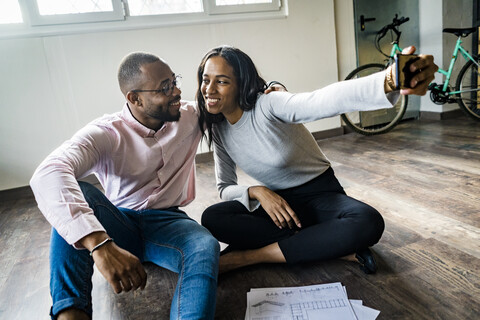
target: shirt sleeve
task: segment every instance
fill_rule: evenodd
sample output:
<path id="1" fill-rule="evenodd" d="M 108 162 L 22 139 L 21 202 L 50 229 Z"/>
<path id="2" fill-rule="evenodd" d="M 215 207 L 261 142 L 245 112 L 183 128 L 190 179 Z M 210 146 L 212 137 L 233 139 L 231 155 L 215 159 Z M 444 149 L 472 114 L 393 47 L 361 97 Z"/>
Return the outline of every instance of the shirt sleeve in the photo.
<path id="1" fill-rule="evenodd" d="M 235 200 L 241 203 L 251 212 L 258 208 L 260 204 L 258 200 L 250 200 L 248 192 L 248 186 L 244 186 L 238 185 L 237 181 L 236 166 L 235 162 L 231 159 L 220 140 L 214 135 L 213 139 L 214 145 L 214 157 L 217 188 L 220 194 L 220 198 L 223 200 Z"/>
<path id="2" fill-rule="evenodd" d="M 82 248 L 78 241 L 88 234 L 98 231 L 106 231 L 94 215 L 92 210 L 88 205 L 76 180 L 92 173 L 101 160 L 103 156 L 109 152 L 113 143 L 110 137 L 99 127 L 92 125 L 87 125 L 49 155 L 36 170 L 30 181 L 30 185 L 32 189 L 39 208 L 49 222 L 66 241 L 77 248 Z"/>
<path id="3" fill-rule="evenodd" d="M 267 95 L 262 95 L 260 103 L 265 109 L 265 114 L 268 118 L 278 120 L 289 123 L 304 123 L 334 116 L 348 112 L 359 111 L 368 111 L 392 107 L 399 97 L 399 92 L 384 94 L 385 70 L 368 76 L 356 79 L 338 82 L 312 92 L 294 94 L 286 92 L 273 92 Z"/>

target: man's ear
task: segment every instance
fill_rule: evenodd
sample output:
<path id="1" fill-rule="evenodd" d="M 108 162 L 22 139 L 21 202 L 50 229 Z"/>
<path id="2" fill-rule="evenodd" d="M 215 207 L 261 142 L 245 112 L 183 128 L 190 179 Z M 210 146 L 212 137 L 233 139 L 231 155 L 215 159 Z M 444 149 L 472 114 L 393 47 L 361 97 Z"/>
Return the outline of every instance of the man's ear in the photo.
<path id="1" fill-rule="evenodd" d="M 130 91 L 126 93 L 126 98 L 129 103 L 129 104 L 134 105 L 141 106 L 141 101 L 139 95 L 135 92 Z"/>

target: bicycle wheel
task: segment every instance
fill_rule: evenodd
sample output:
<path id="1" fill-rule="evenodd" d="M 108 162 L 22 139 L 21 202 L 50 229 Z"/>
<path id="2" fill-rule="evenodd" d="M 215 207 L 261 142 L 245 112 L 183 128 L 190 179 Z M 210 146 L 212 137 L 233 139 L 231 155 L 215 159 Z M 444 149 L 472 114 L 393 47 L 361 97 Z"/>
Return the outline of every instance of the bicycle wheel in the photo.
<path id="1" fill-rule="evenodd" d="M 480 97 L 479 86 L 480 76 L 479 71 L 479 67 L 470 60 L 463 67 L 459 73 L 456 83 L 456 91 L 461 91 L 457 96 L 457 102 L 460 107 L 467 115 L 476 120 L 480 122 L 480 116 L 479 101 Z M 474 57 L 477 62 L 479 62 L 479 57 Z"/>
<path id="2" fill-rule="evenodd" d="M 358 111 L 346 113 L 341 115 L 342 120 L 344 121 L 349 128 L 358 133 L 365 135 L 373 135 L 385 133 L 393 129 L 402 118 L 406 111 L 408 100 L 408 96 L 401 95 L 394 107 L 370 111 Z M 385 66 L 381 64 L 366 64 L 355 69 L 347 76 L 345 80 L 353 79 L 367 76 L 385 69 Z"/>

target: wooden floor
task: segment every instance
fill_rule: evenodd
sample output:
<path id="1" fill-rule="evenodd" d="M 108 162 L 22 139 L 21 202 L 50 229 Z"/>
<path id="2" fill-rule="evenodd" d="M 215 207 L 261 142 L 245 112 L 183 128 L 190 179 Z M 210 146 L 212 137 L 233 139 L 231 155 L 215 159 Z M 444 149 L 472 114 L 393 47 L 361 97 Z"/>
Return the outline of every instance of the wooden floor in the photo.
<path id="1" fill-rule="evenodd" d="M 380 271 L 374 275 L 366 275 L 360 271 L 356 263 L 339 260 L 301 265 L 257 265 L 219 276 L 216 319 L 243 319 L 245 315 L 247 290 L 254 287 L 296 286 L 334 282 L 343 282 L 350 298 L 363 300 L 365 305 L 380 310 L 379 319 L 480 319 L 480 124 L 461 117 L 456 119 L 430 122 L 412 121 L 403 123 L 392 132 L 381 136 L 367 137 L 356 134 L 349 134 L 319 141 L 320 145 L 332 163 L 338 177 L 348 194 L 369 203 L 382 213 L 386 222 L 386 229 L 382 239 L 374 248 Z M 19 198 L 18 192 L 3 191 L 0 195 L 0 319 L 47 319 L 51 301 L 49 296 L 48 247 L 50 229 L 29 193 Z M 115 295 L 102 277 L 97 273 L 94 277 L 94 319 L 168 319 L 169 307 L 176 281 L 175 274 L 152 265 L 146 265 L 149 281 L 146 290 L 139 292 Z M 219 201 L 214 184 L 213 162 L 198 164 L 198 189 L 197 200 L 185 209 L 197 221 L 204 207 Z"/>

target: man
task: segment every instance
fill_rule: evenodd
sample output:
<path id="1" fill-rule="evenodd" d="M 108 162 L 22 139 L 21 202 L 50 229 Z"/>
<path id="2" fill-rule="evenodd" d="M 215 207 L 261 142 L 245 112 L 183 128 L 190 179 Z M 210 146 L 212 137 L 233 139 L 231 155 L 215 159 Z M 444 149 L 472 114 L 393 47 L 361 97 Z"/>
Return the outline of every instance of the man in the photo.
<path id="1" fill-rule="evenodd" d="M 218 241 L 205 229 L 177 208 L 192 202 L 195 194 L 194 159 L 201 136 L 196 106 L 180 100 L 179 79 L 165 62 L 153 55 L 145 53 L 132 53 L 125 57 L 119 68 L 118 77 L 120 88 L 127 101 L 121 112 L 101 117 L 87 125 L 47 157 L 37 169 L 30 182 L 40 209 L 52 226 L 50 255 L 52 308 L 51 315 L 53 319 L 88 319 L 92 317 L 91 282 L 94 263 L 116 293 L 145 288 L 147 278 L 142 262 L 149 261 L 178 273 L 179 277 L 170 312 L 171 319 L 214 319 L 219 249 Z M 92 185 L 76 180 L 94 173 L 105 190 L 105 196 Z"/>

